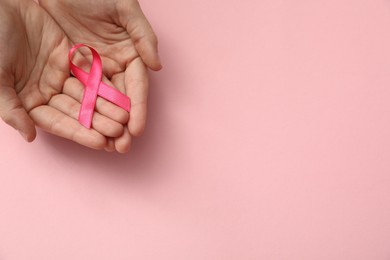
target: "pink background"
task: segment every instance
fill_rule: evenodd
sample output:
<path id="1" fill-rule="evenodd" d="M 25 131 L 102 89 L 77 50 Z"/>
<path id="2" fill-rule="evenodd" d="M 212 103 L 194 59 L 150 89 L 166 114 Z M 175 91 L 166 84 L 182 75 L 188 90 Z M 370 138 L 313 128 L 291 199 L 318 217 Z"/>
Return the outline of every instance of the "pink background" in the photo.
<path id="1" fill-rule="evenodd" d="M 142 0 L 141 4 L 159 36 L 164 69 L 159 73 L 151 73 L 150 115 L 146 134 L 136 141 L 131 154 L 121 155 L 92 151 L 41 132 L 36 142 L 27 145 L 16 132 L 2 123 L 0 141 L 0 260 L 7 260 L 90 260 L 122 259 L 223 260 L 269 259 L 284 260 L 390 260 L 390 0 L 257 0 L 237 1 L 215 0 Z"/>

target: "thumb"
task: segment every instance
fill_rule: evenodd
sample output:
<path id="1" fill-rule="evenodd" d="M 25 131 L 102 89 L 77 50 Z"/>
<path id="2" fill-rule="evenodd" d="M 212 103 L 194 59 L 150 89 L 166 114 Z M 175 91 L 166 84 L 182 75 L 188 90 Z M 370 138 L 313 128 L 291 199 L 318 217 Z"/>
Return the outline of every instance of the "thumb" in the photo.
<path id="1" fill-rule="evenodd" d="M 140 7 L 138 2 L 135 4 L 130 6 L 130 3 L 125 7 L 120 7 L 117 9 L 122 10 L 119 14 L 126 19 L 124 24 L 128 33 L 133 41 L 137 50 L 143 61 L 150 69 L 155 70 L 160 70 L 162 67 L 158 54 L 158 41 L 156 36 L 151 26 L 146 18 L 143 13 Z"/>
<path id="2" fill-rule="evenodd" d="M 14 89 L 11 87 L 2 85 L 2 82 L 0 82 L 0 116 L 3 121 L 17 130 L 18 130 L 23 137 L 27 142 L 31 142 L 35 139 L 36 135 L 36 131 L 34 122 L 29 116 L 22 104 Z"/>

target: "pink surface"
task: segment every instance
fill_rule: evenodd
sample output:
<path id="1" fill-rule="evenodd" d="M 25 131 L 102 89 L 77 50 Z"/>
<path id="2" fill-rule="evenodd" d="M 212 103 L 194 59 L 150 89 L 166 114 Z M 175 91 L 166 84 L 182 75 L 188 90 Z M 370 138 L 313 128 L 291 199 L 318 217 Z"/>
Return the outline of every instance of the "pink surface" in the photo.
<path id="1" fill-rule="evenodd" d="M 160 52 L 165 65 L 162 73 L 151 73 L 150 114 L 147 131 L 143 137 L 135 141 L 131 154 L 122 156 L 89 150 L 40 132 L 37 142 L 27 145 L 15 131 L 1 123 L 0 196 L 0 260 L 134 259 L 213 260 L 269 259 L 284 260 L 390 260 L 390 2 L 386 0 L 278 0 L 250 1 L 170 0 L 162 1 L 142 0 L 142 5 L 160 39 Z"/>

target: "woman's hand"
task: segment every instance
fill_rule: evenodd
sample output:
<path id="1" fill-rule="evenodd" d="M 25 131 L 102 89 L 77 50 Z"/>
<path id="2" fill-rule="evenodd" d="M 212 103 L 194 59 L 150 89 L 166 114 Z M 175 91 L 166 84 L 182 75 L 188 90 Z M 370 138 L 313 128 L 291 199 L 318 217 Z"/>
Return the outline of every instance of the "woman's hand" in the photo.
<path id="1" fill-rule="evenodd" d="M 85 146 L 97 149 L 103 149 L 109 147 L 107 136 L 114 138 L 123 135 L 123 125 L 128 121 L 128 116 L 125 111 L 106 101 L 98 101 L 92 125 L 94 129 L 87 129 L 80 125 L 77 120 L 81 97 L 83 92 L 83 86 L 74 78 L 70 77 L 67 56 L 70 46 L 70 42 L 62 30 L 46 11 L 45 11 L 32 0 L 0 0 L 0 116 L 7 123 L 19 131 L 26 140 L 30 142 L 34 140 L 36 135 L 36 125 L 48 132 L 72 140 Z M 79 55 L 77 59 L 82 61 L 83 57 Z M 115 115 L 113 120 L 109 115 Z"/>
<path id="2" fill-rule="evenodd" d="M 141 135 L 145 127 L 147 112 L 148 78 L 147 67 L 153 70 L 161 69 L 157 51 L 157 39 L 149 23 L 143 14 L 137 1 L 131 0 L 39 0 L 40 4 L 59 24 L 70 39 L 75 43 L 82 43 L 94 47 L 102 57 L 104 73 L 118 89 L 130 97 L 131 101 L 130 119 L 127 127 L 129 131 L 119 138 L 109 140 L 111 148 L 119 146 L 130 146 L 131 136 L 137 136 Z M 89 53 L 85 53 L 86 57 L 90 58 Z"/>

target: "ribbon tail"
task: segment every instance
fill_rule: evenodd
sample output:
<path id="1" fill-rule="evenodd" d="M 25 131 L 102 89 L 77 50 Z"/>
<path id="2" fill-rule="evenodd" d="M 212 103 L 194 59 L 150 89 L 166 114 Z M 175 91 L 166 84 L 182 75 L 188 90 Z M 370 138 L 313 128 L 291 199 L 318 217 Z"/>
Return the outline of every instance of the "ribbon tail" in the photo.
<path id="1" fill-rule="evenodd" d="M 116 105 L 129 112 L 131 106 L 129 97 L 125 95 L 118 90 L 102 82 L 99 84 L 98 95 Z M 73 66 L 71 69 L 74 76 L 84 85 L 86 85 L 88 81 L 88 74 L 79 68 L 80 67 Z"/>

